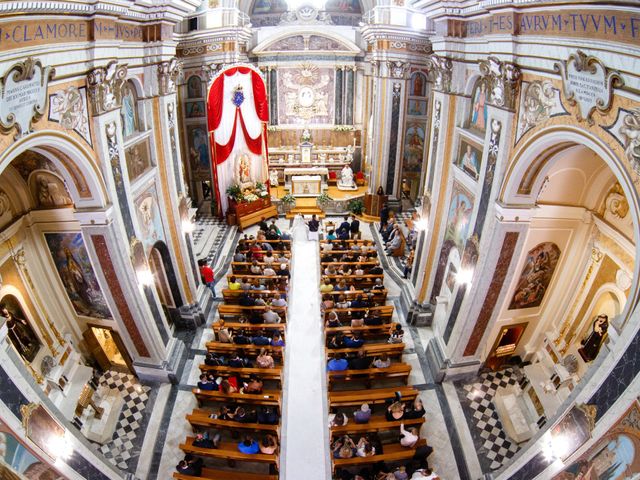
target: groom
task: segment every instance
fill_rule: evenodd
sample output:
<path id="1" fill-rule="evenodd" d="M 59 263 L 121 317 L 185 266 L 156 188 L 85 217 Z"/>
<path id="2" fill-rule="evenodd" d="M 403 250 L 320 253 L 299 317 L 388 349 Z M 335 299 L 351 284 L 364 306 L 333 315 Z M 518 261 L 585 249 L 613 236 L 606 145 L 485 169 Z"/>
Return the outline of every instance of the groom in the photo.
<path id="1" fill-rule="evenodd" d="M 320 224 L 320 223 L 317 219 L 315 214 L 313 214 L 311 219 L 307 224 L 307 225 L 309 229 L 309 240 L 313 240 L 317 241 L 318 239 L 318 232 Z"/>

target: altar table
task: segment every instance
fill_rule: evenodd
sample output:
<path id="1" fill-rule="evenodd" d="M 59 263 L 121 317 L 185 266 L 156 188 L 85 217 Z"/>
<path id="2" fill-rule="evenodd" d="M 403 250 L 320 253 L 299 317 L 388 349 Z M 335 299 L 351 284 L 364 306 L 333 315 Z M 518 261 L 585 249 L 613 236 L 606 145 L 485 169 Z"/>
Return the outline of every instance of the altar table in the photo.
<path id="1" fill-rule="evenodd" d="M 291 177 L 292 187 L 291 193 L 295 196 L 316 196 L 321 194 L 322 190 L 322 178 L 318 175 L 298 175 Z"/>

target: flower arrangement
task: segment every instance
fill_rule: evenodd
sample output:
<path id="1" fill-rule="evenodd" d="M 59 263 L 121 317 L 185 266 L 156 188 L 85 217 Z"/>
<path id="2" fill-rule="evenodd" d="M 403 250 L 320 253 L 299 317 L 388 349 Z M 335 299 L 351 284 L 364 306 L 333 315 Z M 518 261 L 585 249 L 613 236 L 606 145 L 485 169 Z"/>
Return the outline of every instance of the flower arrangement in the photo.
<path id="1" fill-rule="evenodd" d="M 291 206 L 292 205 L 296 203 L 296 200 L 294 196 L 290 194 L 287 194 L 283 196 L 281 200 L 283 204 Z"/>
<path id="2" fill-rule="evenodd" d="M 260 182 L 257 182 L 254 187 L 251 187 L 243 189 L 237 184 L 229 186 L 226 191 L 227 195 L 237 202 L 245 202 L 249 203 L 268 196 L 268 191 L 266 185 Z"/>
<path id="3" fill-rule="evenodd" d="M 332 198 L 326 193 L 322 193 L 316 198 L 316 202 L 319 207 L 322 208 L 326 207 L 328 203 L 332 201 Z"/>
<path id="4" fill-rule="evenodd" d="M 343 132 L 348 132 L 356 130 L 354 129 L 356 128 L 352 125 L 335 125 L 333 128 L 334 131 Z"/>
<path id="5" fill-rule="evenodd" d="M 267 126 L 267 131 L 270 132 L 276 132 L 280 130 L 280 128 L 276 125 L 271 125 Z"/>

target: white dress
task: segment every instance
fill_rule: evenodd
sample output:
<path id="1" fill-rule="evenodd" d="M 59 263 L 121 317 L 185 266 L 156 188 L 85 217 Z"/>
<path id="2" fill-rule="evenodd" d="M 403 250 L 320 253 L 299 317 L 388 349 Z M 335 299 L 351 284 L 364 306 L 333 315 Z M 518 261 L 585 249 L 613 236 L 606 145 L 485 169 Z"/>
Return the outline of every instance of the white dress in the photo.
<path id="1" fill-rule="evenodd" d="M 292 235 L 294 243 L 297 243 L 307 241 L 308 235 L 308 228 L 304 220 L 303 216 L 300 214 L 294 218 L 292 230 Z"/>

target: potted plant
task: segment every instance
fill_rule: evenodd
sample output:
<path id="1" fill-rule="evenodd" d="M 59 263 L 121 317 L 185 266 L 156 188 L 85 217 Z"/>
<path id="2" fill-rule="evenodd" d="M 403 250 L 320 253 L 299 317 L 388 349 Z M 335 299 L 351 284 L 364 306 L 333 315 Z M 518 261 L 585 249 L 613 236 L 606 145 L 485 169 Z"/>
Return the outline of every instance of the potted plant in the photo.
<path id="1" fill-rule="evenodd" d="M 242 192 L 240 186 L 236 184 L 229 186 L 226 191 L 227 195 L 235 201 L 238 202 L 242 201 Z"/>
<path id="2" fill-rule="evenodd" d="M 284 207 L 285 211 L 286 212 L 290 211 L 293 207 L 295 205 L 296 201 L 295 197 L 291 194 L 287 194 L 282 197 L 281 201 Z"/>
<path id="3" fill-rule="evenodd" d="M 348 202 L 347 207 L 349 211 L 355 215 L 361 215 L 363 212 L 364 208 L 364 204 L 362 200 L 360 199 L 353 199 Z"/>
<path id="4" fill-rule="evenodd" d="M 320 209 L 324 211 L 332 200 L 332 198 L 326 193 L 321 193 L 316 199 L 316 203 Z"/>

